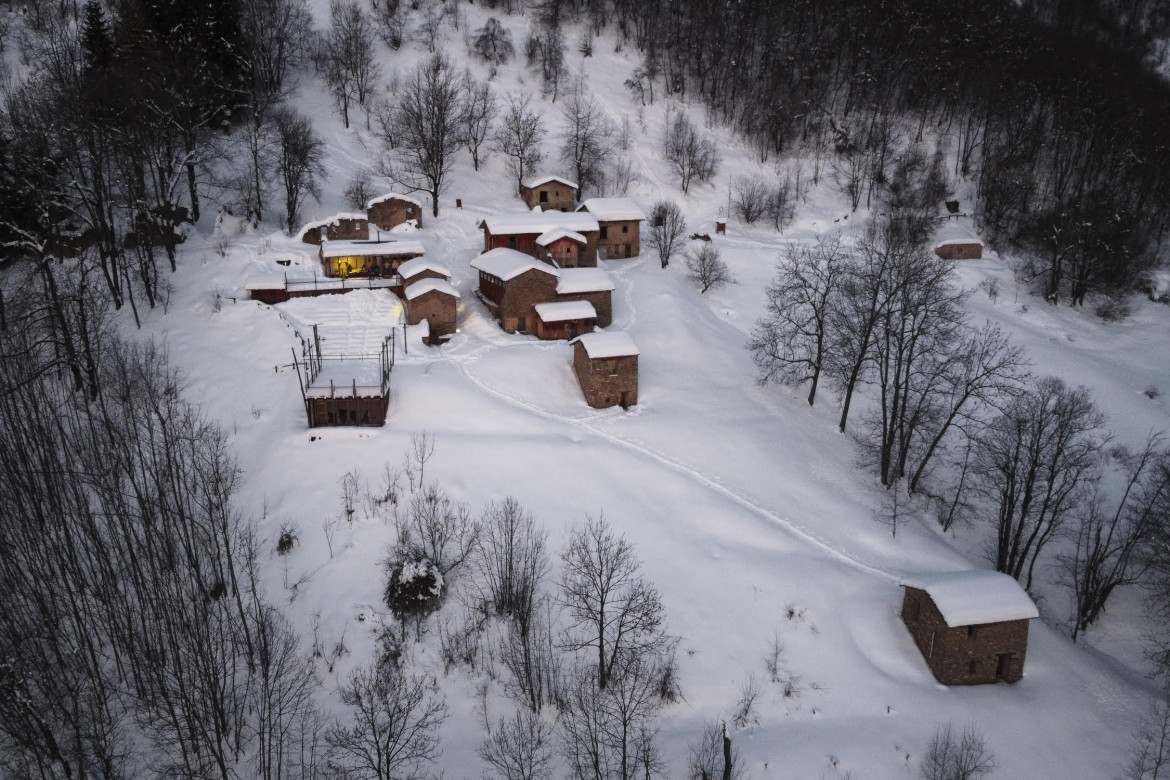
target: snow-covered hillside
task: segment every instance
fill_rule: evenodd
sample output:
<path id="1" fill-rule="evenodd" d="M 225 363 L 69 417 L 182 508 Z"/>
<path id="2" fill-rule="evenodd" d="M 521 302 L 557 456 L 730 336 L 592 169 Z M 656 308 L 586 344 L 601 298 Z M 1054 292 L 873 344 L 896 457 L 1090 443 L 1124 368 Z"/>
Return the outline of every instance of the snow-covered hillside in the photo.
<path id="1" fill-rule="evenodd" d="M 1143 675 L 1138 594 L 1123 593 L 1085 643 L 1065 638 L 1066 597 L 1045 585 L 1041 620 L 1033 622 L 1024 680 L 1016 684 L 949 689 L 935 682 L 899 617 L 904 578 L 988 565 L 978 554 L 988 529 L 977 525 L 944 537 L 925 513 L 904 519 L 895 536 L 881 517 L 886 495 L 873 476 L 856 466 L 853 442 L 836 432 L 837 403 L 829 393 L 809 408 L 801 392 L 758 386 L 746 342 L 781 245 L 836 230 L 860 232 L 866 219 L 824 180 L 798 205 L 795 222 L 784 235 L 730 221 L 727 236 L 715 236 L 715 221 L 728 207 L 728 180 L 759 168 L 753 156 L 716 127 L 724 163 L 714 182 L 681 194 L 657 151 L 667 110 L 686 110 L 701 125 L 702 107 L 659 101 L 642 109 L 623 86 L 637 60 L 602 36 L 591 59 L 568 51 L 569 75 L 581 78 L 616 124 L 628 116 L 633 132 L 627 156 L 636 177 L 627 193 L 646 210 L 664 196 L 680 201 L 690 232 L 709 232 L 738 283 L 700 295 L 678 260 L 664 270 L 644 246 L 641 257 L 600 263 L 615 281 L 613 329 L 629 332 L 641 351 L 638 405 L 627 411 L 589 409 L 572 374 L 570 345 L 503 333 L 473 294 L 478 280 L 468 264 L 483 247 L 477 222 L 488 214 L 524 208 L 498 154 L 475 171 L 464 153 L 440 204 L 441 214 L 413 236 L 450 269 L 460 293 L 459 332 L 444 348 L 425 347 L 411 328 L 408 355 L 398 350 L 386 427 L 308 430 L 291 358 L 297 335 L 317 323 L 332 350 L 366 351 L 399 324 L 401 304 L 388 290 L 365 290 L 268 306 L 245 299 L 248 282 L 313 272 L 316 251 L 268 225 L 242 229 L 231 216 L 205 216 L 181 250 L 168 311 L 150 311 L 140 336 L 161 339 L 187 376 L 190 396 L 227 430 L 246 479 L 239 500 L 269 545 L 266 567 L 270 595 L 284 607 L 306 641 L 346 650 L 329 671 L 321 661 L 321 699 L 331 716 L 345 713 L 335 691 L 351 670 L 371 658 L 392 529 L 379 514 L 360 506 L 329 545 L 322 523 L 342 513 L 342 477 L 349 472 L 376 486 L 387 466 L 399 467 L 412 436 L 427 431 L 437 444 L 426 474 L 476 513 L 487 501 L 513 495 L 551 531 L 551 549 L 558 550 L 572 528 L 602 514 L 635 545 L 649 579 L 662 590 L 670 632 L 678 637 L 681 699 L 662 712 L 660 746 L 672 778 L 684 774 L 690 745 L 707 721 L 730 720 L 750 679 L 762 691 L 745 725 L 731 734 L 752 778 L 914 778 L 932 732 L 940 722 L 974 723 L 986 737 L 1003 778 L 1100 778 L 1113 776 L 1126 759 L 1130 735 L 1147 709 L 1152 688 Z M 1170 408 L 1146 389 L 1170 393 L 1170 309 L 1140 299 L 1122 322 L 1104 323 L 1087 312 L 1049 306 L 1015 283 L 1005 259 L 990 253 L 961 265 L 958 282 L 972 289 L 971 316 L 1001 323 L 1026 350 L 1036 370 L 1090 387 L 1119 440 L 1138 445 L 1150 431 L 1170 429 Z M 344 131 L 327 94 L 307 72 L 294 99 L 328 143 L 325 196 L 306 210 L 306 220 L 350 210 L 340 195 L 355 170 L 373 167 L 379 143 L 359 121 Z M 485 772 L 475 751 L 483 736 L 474 677 L 459 669 L 444 677 L 434 632 L 410 651 L 410 664 L 437 674 L 452 715 L 442 729 L 442 768 L 448 777 L 475 777 Z M 481 5 L 464 4 L 459 32 L 447 27 L 443 49 L 457 64 L 468 60 L 463 36 L 488 18 Z M 540 88 L 521 58 L 503 67 L 491 84 L 499 94 Z M 559 107 L 537 97 L 546 121 L 546 168 L 558 173 Z M 405 74 L 427 53 L 412 40 L 399 52 L 382 51 L 384 72 Z M 763 659 L 777 638 L 792 687 L 769 681 Z M 293 528 L 300 543 L 287 557 L 273 551 L 282 528 Z M 526 35 L 524 19 L 503 16 L 518 46 Z M 987 280 L 999 282 L 996 299 L 977 289 Z M 319 0 L 312 9 L 323 26 L 328 6 Z M 224 233 L 231 237 L 225 255 L 215 251 Z"/>

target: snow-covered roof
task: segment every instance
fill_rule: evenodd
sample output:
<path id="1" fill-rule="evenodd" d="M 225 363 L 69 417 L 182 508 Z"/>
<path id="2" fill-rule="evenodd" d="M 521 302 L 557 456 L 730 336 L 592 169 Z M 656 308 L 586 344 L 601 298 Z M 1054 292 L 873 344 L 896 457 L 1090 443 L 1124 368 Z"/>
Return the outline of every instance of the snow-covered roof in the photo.
<path id="1" fill-rule="evenodd" d="M 430 270 L 441 274 L 447 277 L 451 276 L 450 270 L 443 264 L 437 261 L 428 259 L 425 257 L 418 257 L 403 263 L 397 269 L 398 274 L 405 280 L 410 278 L 424 271 Z"/>
<path id="2" fill-rule="evenodd" d="M 567 301 L 565 302 L 541 303 L 534 306 L 535 310 L 542 321 L 551 322 L 584 319 L 595 319 L 597 315 L 595 309 L 589 301 Z"/>
<path id="3" fill-rule="evenodd" d="M 936 249 L 939 248 L 950 245 L 977 245 L 981 247 L 984 245 L 980 239 L 972 237 L 973 238 L 954 238 L 941 241 L 936 245 Z"/>
<path id="4" fill-rule="evenodd" d="M 302 227 L 297 236 L 298 239 L 302 239 L 308 231 L 317 228 L 327 227 L 331 225 L 338 225 L 341 219 L 354 220 L 368 220 L 367 215 L 362 213 L 340 213 L 326 218 L 309 222 Z"/>
<path id="5" fill-rule="evenodd" d="M 608 197 L 604 198 L 592 198 L 584 200 L 581 207 L 595 216 L 600 221 L 646 220 L 647 216 L 633 200 L 627 197 Z"/>
<path id="6" fill-rule="evenodd" d="M 557 269 L 517 250 L 501 247 L 489 251 L 474 258 L 470 264 L 472 268 L 496 277 L 505 281 L 509 280 L 527 271 L 535 269 L 548 273 L 554 276 L 560 276 Z"/>
<path id="7" fill-rule="evenodd" d="M 615 284 L 606 272 L 600 268 L 564 268 L 560 269 L 557 291 L 558 294 L 570 294 L 594 292 L 611 291 L 615 290 Z"/>
<path id="8" fill-rule="evenodd" d="M 569 343 L 581 343 L 589 357 L 594 359 L 627 356 L 635 356 L 640 354 L 638 349 L 627 333 L 618 331 L 594 332 L 580 336 Z"/>
<path id="9" fill-rule="evenodd" d="M 599 231 L 599 225 L 594 216 L 587 212 L 533 211 L 494 215 L 484 218 L 483 223 L 492 234 L 540 234 L 556 228 L 562 228 L 581 233 Z"/>
<path id="10" fill-rule="evenodd" d="M 536 238 L 535 242 L 539 245 L 547 247 L 556 241 L 562 238 L 568 238 L 580 244 L 587 244 L 587 239 L 581 234 L 563 227 L 557 227 L 546 231 Z"/>
<path id="11" fill-rule="evenodd" d="M 412 300 L 426 293 L 434 291 L 438 291 L 459 299 L 460 295 L 458 291 L 451 283 L 444 279 L 426 278 L 415 282 L 406 287 L 404 295 L 408 300 Z"/>
<path id="12" fill-rule="evenodd" d="M 322 257 L 330 258 L 352 256 L 392 256 L 409 254 L 420 255 L 424 254 L 425 250 L 422 243 L 418 241 L 324 241 L 321 245 Z"/>
<path id="13" fill-rule="evenodd" d="M 1038 617 L 1038 609 L 1026 592 L 1014 578 L 1006 574 L 988 570 L 970 570 L 923 577 L 903 584 L 926 591 L 939 610 L 948 626 L 956 627 L 1034 618 Z"/>
<path id="14" fill-rule="evenodd" d="M 562 177 L 554 175 L 542 175 L 525 179 L 522 183 L 523 187 L 531 189 L 553 181 L 559 182 L 577 190 L 577 183 Z"/>
<path id="15" fill-rule="evenodd" d="M 423 205 L 421 201 L 411 196 L 393 192 L 389 192 L 373 198 L 367 202 L 366 207 L 368 209 L 381 202 L 392 199 L 398 199 L 415 205 L 421 209 Z"/>

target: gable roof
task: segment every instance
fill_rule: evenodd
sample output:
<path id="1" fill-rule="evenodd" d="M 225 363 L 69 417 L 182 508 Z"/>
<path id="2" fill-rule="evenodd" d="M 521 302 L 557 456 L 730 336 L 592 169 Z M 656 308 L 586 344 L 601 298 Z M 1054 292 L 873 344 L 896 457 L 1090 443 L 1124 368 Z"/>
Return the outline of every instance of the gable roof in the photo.
<path id="1" fill-rule="evenodd" d="M 429 270 L 442 274 L 443 276 L 450 277 L 451 273 L 447 267 L 438 261 L 428 259 L 425 257 L 418 257 L 403 263 L 397 269 L 398 274 L 405 280 L 410 278 L 424 271 Z"/>
<path id="2" fill-rule="evenodd" d="M 322 257 L 331 258 L 350 256 L 393 256 L 409 254 L 422 255 L 426 252 L 422 243 L 418 241 L 340 241 L 331 240 L 322 242 L 321 249 Z"/>
<path id="3" fill-rule="evenodd" d="M 523 253 L 506 247 L 500 247 L 482 254 L 473 259 L 469 265 L 473 268 L 506 281 L 530 270 L 538 270 L 549 274 L 555 277 L 559 276 L 558 270 Z"/>
<path id="4" fill-rule="evenodd" d="M 1035 618 L 1039 616 L 1036 606 L 1026 592 L 1014 578 L 1006 574 L 988 570 L 970 570 L 928 576 L 904 584 L 925 590 L 933 601 L 949 627 L 956 627 Z"/>
<path id="5" fill-rule="evenodd" d="M 438 291 L 457 298 L 461 297 L 458 291 L 451 283 L 443 279 L 427 278 L 418 281 L 406 287 L 404 294 L 407 300 L 412 300 L 426 293 L 434 291 Z"/>
<path id="6" fill-rule="evenodd" d="M 627 333 L 619 331 L 611 331 L 609 332 L 594 332 L 580 336 L 570 342 L 574 344 L 580 342 L 590 359 L 619 357 L 626 356 L 635 356 L 640 354 L 638 349 Z"/>
<path id="7" fill-rule="evenodd" d="M 584 200 L 580 208 L 586 210 L 592 214 L 600 221 L 615 221 L 644 220 L 648 217 L 633 200 L 627 197 L 609 197 L 605 198 L 592 198 Z"/>
<path id="8" fill-rule="evenodd" d="M 595 319 L 597 315 L 594 307 L 589 301 L 572 301 L 535 304 L 534 309 L 541 320 L 545 322 L 552 322 L 583 319 Z"/>
<path id="9" fill-rule="evenodd" d="M 558 227 L 546 231 L 536 238 L 535 242 L 542 246 L 548 246 L 562 238 L 568 238 L 580 244 L 586 244 L 587 240 L 583 235 L 563 227 Z"/>
<path id="10" fill-rule="evenodd" d="M 557 288 L 557 295 L 595 292 L 612 291 L 616 288 L 614 283 L 607 273 L 601 268 L 582 267 L 578 268 L 565 268 L 559 269 L 559 277 Z"/>
<path id="11" fill-rule="evenodd" d="M 566 185 L 575 190 L 578 189 L 577 183 L 562 177 L 554 175 L 542 175 L 525 179 L 520 185 L 526 188 L 531 189 L 547 183 L 555 181 Z"/>
<path id="12" fill-rule="evenodd" d="M 297 234 L 297 239 L 303 239 L 306 234 L 311 230 L 318 228 L 334 225 L 339 225 L 341 220 L 368 221 L 367 215 L 362 213 L 339 213 L 329 217 L 312 221 L 305 224 Z"/>
<path id="13" fill-rule="evenodd" d="M 496 235 L 507 234 L 541 234 L 556 228 L 561 228 L 580 233 L 599 231 L 599 225 L 595 217 L 587 212 L 525 211 L 516 213 L 492 215 L 484 218 L 482 224 L 491 233 Z"/>
<path id="14" fill-rule="evenodd" d="M 373 198 L 367 202 L 366 207 L 368 209 L 381 202 L 392 199 L 398 199 L 413 204 L 421 209 L 423 207 L 421 201 L 411 196 L 393 192 L 389 192 Z"/>

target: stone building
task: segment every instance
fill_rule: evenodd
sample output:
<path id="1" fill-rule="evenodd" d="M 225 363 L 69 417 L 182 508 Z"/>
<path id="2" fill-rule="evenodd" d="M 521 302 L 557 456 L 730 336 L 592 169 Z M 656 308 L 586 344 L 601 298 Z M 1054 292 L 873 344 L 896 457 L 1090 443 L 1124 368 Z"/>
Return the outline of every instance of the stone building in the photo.
<path id="1" fill-rule="evenodd" d="M 398 267 L 407 261 L 421 256 L 426 252 L 420 241 L 341 241 L 327 240 L 320 245 L 319 254 L 324 274 L 329 277 L 347 277 L 355 275 L 388 277 L 396 273 Z"/>
<path id="2" fill-rule="evenodd" d="M 556 291 L 556 301 L 587 301 L 593 306 L 596 313 L 596 326 L 604 328 L 612 324 L 612 294 L 615 288 L 615 284 L 606 272 L 599 268 L 561 268 L 559 273 Z"/>
<path id="3" fill-rule="evenodd" d="M 961 685 L 1018 681 L 1023 675 L 1030 619 L 1038 617 L 1038 609 L 1014 577 L 983 569 L 931 576 L 905 585 L 902 618 L 935 678 L 945 685 Z"/>
<path id="4" fill-rule="evenodd" d="M 366 203 L 368 222 L 382 230 L 387 231 L 408 221 L 414 221 L 417 227 L 421 228 L 423 224 L 423 207 L 421 201 L 413 197 L 391 192 L 371 199 Z"/>
<path id="5" fill-rule="evenodd" d="M 973 238 L 944 239 L 935 246 L 935 254 L 945 259 L 982 259 L 983 245 L 979 239 Z"/>
<path id="6" fill-rule="evenodd" d="M 596 267 L 599 230 L 598 221 L 588 212 L 533 211 L 511 214 L 499 214 L 486 217 L 479 225 L 484 232 L 484 253 L 499 248 L 509 248 L 541 260 L 551 257 L 546 246 L 537 243 L 537 239 L 549 240 L 554 231 L 562 230 L 579 236 L 584 239 L 584 244 L 577 247 L 576 265 L 586 267 Z"/>
<path id="7" fill-rule="evenodd" d="M 479 287 L 477 294 L 506 332 L 534 333 L 536 325 L 535 304 L 555 301 L 557 283 L 559 275 L 557 269 L 516 250 L 504 248 L 493 249 L 471 260 L 470 266 L 479 272 Z"/>
<path id="8" fill-rule="evenodd" d="M 537 337 L 544 340 L 571 339 L 593 331 L 596 318 L 596 311 L 588 301 L 582 300 L 560 302 L 539 303 L 534 306 L 536 317 L 534 333 Z"/>
<path id="9" fill-rule="evenodd" d="M 369 238 L 369 222 L 365 214 L 355 213 L 341 213 L 325 219 L 307 223 L 302 229 L 299 235 L 300 240 L 304 243 L 318 245 L 328 240 L 340 241 L 365 240 Z"/>
<path id="10" fill-rule="evenodd" d="M 640 254 L 640 223 L 646 219 L 646 215 L 630 198 L 622 197 L 586 199 L 579 208 L 595 216 L 599 226 L 598 252 L 601 259 L 614 259 L 635 257 Z"/>
<path id="11" fill-rule="evenodd" d="M 527 179 L 522 182 L 520 188 L 520 196 L 530 209 L 538 207 L 545 211 L 555 210 L 565 212 L 574 210 L 576 206 L 576 198 L 578 187 L 576 183 L 558 176 L 546 175 Z"/>
<path id="12" fill-rule="evenodd" d="M 638 350 L 631 338 L 625 332 L 592 332 L 579 337 L 570 342 L 574 345 L 573 366 L 588 405 L 595 408 L 602 408 L 620 405 L 625 408 L 636 404 L 638 395 Z"/>
<path id="13" fill-rule="evenodd" d="M 406 286 L 404 296 L 407 308 L 408 320 L 411 325 L 418 325 L 425 319 L 429 324 L 428 344 L 437 344 L 445 341 L 456 332 L 456 322 L 458 301 L 460 297 L 458 290 L 446 279 L 434 278 L 420 278 Z"/>

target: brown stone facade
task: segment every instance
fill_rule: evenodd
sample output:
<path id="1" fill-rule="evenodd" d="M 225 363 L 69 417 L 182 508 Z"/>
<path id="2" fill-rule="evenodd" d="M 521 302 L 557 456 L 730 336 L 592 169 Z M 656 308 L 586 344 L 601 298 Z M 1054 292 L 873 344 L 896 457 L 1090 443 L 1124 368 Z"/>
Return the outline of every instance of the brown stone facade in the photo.
<path id="1" fill-rule="evenodd" d="M 604 221 L 599 220 L 600 232 L 598 243 L 598 247 L 604 250 L 606 259 L 617 259 L 634 257 L 640 254 L 640 221 L 636 220 Z"/>
<path id="2" fill-rule="evenodd" d="M 492 234 L 485 224 L 484 228 L 484 252 L 503 247 L 514 249 L 546 262 L 547 254 L 541 246 L 536 243 L 536 238 L 544 231 L 531 233 L 510 233 Z M 586 239 L 586 244 L 582 246 L 578 245 L 576 267 L 596 267 L 599 236 L 598 231 L 586 231 L 581 233 Z"/>
<path id="3" fill-rule="evenodd" d="M 408 301 L 407 306 L 410 325 L 416 325 L 425 320 L 429 321 L 431 342 L 433 343 L 456 332 L 457 299 L 448 293 L 438 290 L 431 290 Z"/>
<path id="4" fill-rule="evenodd" d="M 504 282 L 480 270 L 479 288 L 481 295 L 504 330 L 509 333 L 519 332 L 529 334 L 535 333 L 537 316 L 534 308 L 536 304 L 556 300 L 557 276 L 534 267 Z"/>
<path id="5" fill-rule="evenodd" d="M 1028 638 L 1028 620 L 1017 620 L 957 627 L 948 626 L 931 598 L 923 589 L 906 586 L 902 611 L 902 618 L 936 679 L 946 685 L 962 685 L 1017 681 L 1022 678 Z"/>
<path id="6" fill-rule="evenodd" d="M 981 242 L 972 240 L 971 242 L 950 242 L 938 245 L 934 251 L 940 258 L 953 260 L 972 259 L 981 259 L 983 247 Z"/>
<path id="7" fill-rule="evenodd" d="M 597 327 L 605 328 L 612 324 L 612 291 L 605 290 L 603 291 L 577 293 L 557 294 L 554 300 L 558 302 L 567 301 L 583 300 L 591 303 L 596 311 L 596 318 L 595 323 Z"/>
<path id="8" fill-rule="evenodd" d="M 402 280 L 408 285 L 424 279 L 440 279 L 444 280 L 449 279 L 447 275 L 438 270 L 430 268 L 423 268 L 408 278 Z"/>
<path id="9" fill-rule="evenodd" d="M 539 247 L 542 251 L 541 259 L 546 262 L 551 261 L 559 267 L 566 268 L 577 267 L 580 263 L 580 252 L 582 245 L 572 238 L 562 237 L 544 247 Z"/>
<path id="10" fill-rule="evenodd" d="M 632 406 L 637 403 L 638 380 L 638 355 L 590 359 L 583 344 L 579 341 L 574 344 L 573 366 L 588 405 L 595 408 L 605 408 L 620 404 L 624 407 Z"/>
<path id="11" fill-rule="evenodd" d="M 576 206 L 576 190 L 563 181 L 554 179 L 534 187 L 520 186 L 520 196 L 530 209 L 539 206 L 545 211 L 555 210 L 564 212 L 574 210 Z"/>
<path id="12" fill-rule="evenodd" d="M 375 225 L 382 230 L 389 230 L 409 220 L 416 220 L 419 228 L 423 227 L 423 219 L 422 210 L 419 205 L 411 201 L 394 197 L 373 201 L 367 211 L 369 222 Z"/>
<path id="13" fill-rule="evenodd" d="M 340 217 L 326 224 L 313 227 L 305 231 L 302 236 L 302 243 L 320 245 L 324 239 L 333 240 L 366 240 L 369 236 L 369 220 L 362 218 Z"/>

